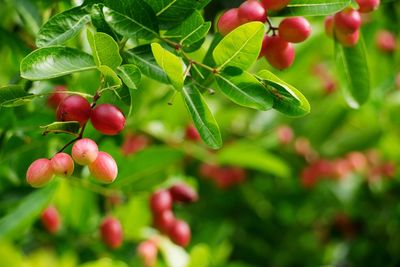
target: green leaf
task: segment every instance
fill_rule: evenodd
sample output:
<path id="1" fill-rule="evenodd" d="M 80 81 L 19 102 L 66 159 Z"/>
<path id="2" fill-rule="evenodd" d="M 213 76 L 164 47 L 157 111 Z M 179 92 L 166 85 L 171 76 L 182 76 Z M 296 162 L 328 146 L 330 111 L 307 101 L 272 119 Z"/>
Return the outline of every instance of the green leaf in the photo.
<path id="1" fill-rule="evenodd" d="M 141 0 L 129 1 L 118 1 L 110 0 L 106 2 L 107 7 L 103 7 L 103 13 L 108 24 L 117 32 L 122 35 L 137 39 L 141 39 L 150 40 L 155 38 L 158 34 L 158 26 L 156 17 L 153 11 L 146 3 Z"/>
<path id="2" fill-rule="evenodd" d="M 36 219 L 42 211 L 48 204 L 52 198 L 57 186 L 57 182 L 53 182 L 49 184 L 49 185 L 42 189 L 38 189 L 23 199 L 19 205 L 8 214 L 0 220 L 0 240 L 7 238 L 12 238 L 21 235 Z"/>
<path id="3" fill-rule="evenodd" d="M 225 147 L 218 153 L 217 157 L 220 164 L 232 165 L 251 169 L 260 171 L 271 174 L 278 177 L 285 178 L 290 177 L 291 172 L 290 167 L 286 162 L 273 154 L 267 152 L 256 144 L 241 142 Z"/>
<path id="4" fill-rule="evenodd" d="M 14 7 L 18 12 L 20 14 L 23 24 L 27 30 L 31 33 L 35 35 L 38 33 L 41 23 L 42 25 L 41 15 L 38 7 L 35 1 L 27 0 L 12 0 L 14 1 L 9 1 Z"/>
<path id="5" fill-rule="evenodd" d="M 354 108 L 358 108 L 368 100 L 370 91 L 370 81 L 369 72 L 365 48 L 364 42 L 361 37 L 356 46 L 352 47 L 345 47 L 338 43 L 336 45 L 336 58 L 337 66 L 338 70 L 343 77 L 347 84 L 346 84 L 344 92 L 346 100 L 350 107 Z"/>
<path id="6" fill-rule="evenodd" d="M 190 259 L 188 254 L 185 250 L 185 249 L 173 243 L 172 243 L 170 239 L 165 237 L 161 237 L 160 239 L 159 237 L 159 248 L 162 255 L 166 263 L 167 267 L 181 267 L 188 266 L 189 262 Z"/>
<path id="7" fill-rule="evenodd" d="M 187 108 L 200 135 L 202 139 L 206 144 L 212 148 L 217 149 L 222 146 L 222 140 L 218 125 L 207 104 L 198 90 L 193 86 L 190 87 L 184 87 L 182 91 L 182 96 Z"/>
<path id="8" fill-rule="evenodd" d="M 272 96 L 256 78 L 246 71 L 233 67 L 226 67 L 222 73 L 216 75 L 216 79 L 218 86 L 223 94 L 235 103 L 243 106 L 261 110 L 266 110 L 272 108 L 273 104 L 273 100 Z"/>
<path id="9" fill-rule="evenodd" d="M 351 4 L 351 0 L 291 0 L 287 7 L 277 12 L 269 12 L 270 17 L 271 16 L 324 16 L 335 13 L 347 7 Z"/>
<path id="10" fill-rule="evenodd" d="M 127 61 L 135 65 L 140 69 L 141 73 L 152 79 L 156 80 L 162 83 L 169 83 L 169 80 L 166 74 L 157 63 L 152 53 L 150 45 L 143 45 L 129 50 L 125 52 L 124 56 Z"/>
<path id="11" fill-rule="evenodd" d="M 113 39 L 119 41 L 122 39 L 121 36 L 116 33 L 110 26 L 106 21 L 103 13 L 103 9 L 104 5 L 102 4 L 96 4 L 92 5 L 88 5 L 86 8 L 90 14 L 91 17 L 91 21 L 97 32 L 103 32 L 113 37 Z"/>
<path id="12" fill-rule="evenodd" d="M 27 93 L 22 86 L 18 85 L 10 85 L 6 86 L 0 87 L 0 107 L 13 107 L 25 104 L 31 101 L 35 96 L 35 95 Z"/>
<path id="13" fill-rule="evenodd" d="M 115 89 L 119 88 L 122 84 L 122 82 L 121 80 L 116 73 L 116 72 L 109 67 L 105 65 L 102 65 L 98 67 L 99 71 L 103 74 L 104 78 L 104 80 L 105 88 L 114 90 Z"/>
<path id="14" fill-rule="evenodd" d="M 112 37 L 102 32 L 98 32 L 94 34 L 89 30 L 87 32 L 87 37 L 92 50 L 94 60 L 97 66 L 106 65 L 112 69 L 116 69 L 122 63 L 122 59 L 119 53 L 119 47 Z"/>
<path id="15" fill-rule="evenodd" d="M 177 42 L 178 42 L 184 46 L 188 46 L 192 44 L 197 42 L 202 39 L 206 36 L 211 26 L 210 22 L 205 23 L 203 18 L 201 14 L 197 11 L 196 11 L 178 26 L 168 31 L 164 35 L 165 37 Z"/>
<path id="16" fill-rule="evenodd" d="M 77 72 L 95 69 L 96 66 L 91 55 L 85 53 L 79 50 L 71 48 L 58 46 L 50 47 L 41 48 L 32 52 L 23 59 L 20 66 L 21 72 L 21 76 L 26 79 L 33 80 L 40 80 L 53 78 L 66 75 Z"/>
<path id="17" fill-rule="evenodd" d="M 308 100 L 297 89 L 283 81 L 273 74 L 266 70 L 258 72 L 257 76 L 266 87 L 272 93 L 274 100 L 273 108 L 287 115 L 296 117 L 299 116 L 304 116 L 310 112 L 310 106 Z"/>
<path id="18" fill-rule="evenodd" d="M 43 135 L 46 135 L 50 133 L 63 133 L 70 134 L 76 136 L 77 136 L 80 128 L 80 126 L 79 122 L 75 121 L 69 121 L 65 122 L 54 122 L 48 125 L 39 127 L 43 129 Z"/>
<path id="19" fill-rule="evenodd" d="M 232 66 L 247 70 L 258 58 L 261 48 L 265 30 L 265 26 L 260 22 L 250 22 L 237 28 L 224 37 L 216 47 L 213 52 L 213 56 L 217 66 L 221 69 L 226 66 Z"/>
<path id="20" fill-rule="evenodd" d="M 152 43 L 151 46 L 154 57 L 158 65 L 164 70 L 168 77 L 170 82 L 176 90 L 181 91 L 183 87 L 184 79 L 184 65 L 181 59 L 172 53 L 165 49 L 158 43 Z"/>
<path id="21" fill-rule="evenodd" d="M 55 45 L 59 45 L 64 43 L 70 39 L 76 36 L 80 31 L 91 19 L 89 14 L 85 10 L 80 7 L 77 7 L 58 14 L 50 18 L 41 28 L 39 32 L 36 40 L 36 44 L 38 47 L 42 47 Z"/>
<path id="22" fill-rule="evenodd" d="M 126 64 L 118 67 L 117 72 L 117 73 L 124 83 L 131 89 L 138 89 L 140 82 L 141 78 L 141 74 L 139 68 L 132 64 Z"/>

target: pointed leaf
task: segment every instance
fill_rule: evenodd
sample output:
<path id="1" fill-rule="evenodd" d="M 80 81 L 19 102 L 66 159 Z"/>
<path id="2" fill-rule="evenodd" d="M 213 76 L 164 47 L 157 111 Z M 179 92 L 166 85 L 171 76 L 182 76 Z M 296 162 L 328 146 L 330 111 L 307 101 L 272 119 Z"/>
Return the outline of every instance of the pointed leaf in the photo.
<path id="1" fill-rule="evenodd" d="M 246 70 L 257 60 L 260 52 L 265 30 L 265 26 L 260 22 L 250 22 L 237 28 L 224 37 L 216 47 L 213 52 L 213 56 L 217 66 L 221 69 L 226 66 L 231 66 L 240 68 Z"/>
<path id="2" fill-rule="evenodd" d="M 23 59 L 21 63 L 21 76 L 26 79 L 33 80 L 37 80 L 48 79 L 66 75 L 77 72 L 95 69 L 96 66 L 91 55 L 85 53 L 79 50 L 66 47 L 56 46 L 54 47 L 49 47 L 41 48 L 32 52 Z"/>
<path id="3" fill-rule="evenodd" d="M 35 96 L 35 95 L 27 93 L 22 86 L 18 85 L 10 85 L 6 86 L 0 87 L 0 107 L 13 107 L 25 104 L 31 101 Z"/>
<path id="4" fill-rule="evenodd" d="M 232 67 L 228 67 L 221 73 L 216 75 L 216 80 L 219 87 L 222 93 L 236 104 L 244 106 L 261 110 L 266 110 L 272 108 L 273 104 L 273 100 L 272 96 L 256 78 L 246 71 L 243 71 L 240 69 Z"/>
<path id="5" fill-rule="evenodd" d="M 337 67 L 341 75 L 343 76 L 346 83 L 344 92 L 346 100 L 350 107 L 354 108 L 358 108 L 364 103 L 368 100 L 370 91 L 370 80 L 367 59 L 366 55 L 365 46 L 362 38 L 361 37 L 357 45 L 353 47 L 345 47 L 338 43 L 336 45 L 336 55 Z"/>
<path id="6" fill-rule="evenodd" d="M 128 62 L 134 64 L 140 69 L 141 73 L 145 75 L 149 78 L 156 80 L 162 83 L 169 83 L 169 80 L 166 74 L 157 63 L 152 53 L 150 45 L 143 45 L 126 51 L 124 56 Z"/>
<path id="7" fill-rule="evenodd" d="M 50 18 L 41 28 L 39 32 L 36 40 L 36 44 L 38 47 L 42 47 L 55 45 L 59 45 L 64 43 L 70 39 L 76 36 L 80 31 L 90 20 L 90 15 L 81 7 L 77 7 L 58 14 Z"/>
<path id="8" fill-rule="evenodd" d="M 181 59 L 172 53 L 165 49 L 158 43 L 152 43 L 151 46 L 154 57 L 158 65 L 164 70 L 168 77 L 170 82 L 174 87 L 178 91 L 182 90 L 184 79 L 184 74 L 183 63 Z"/>
<path id="9" fill-rule="evenodd" d="M 47 135 L 49 133 L 63 133 L 70 134 L 76 136 L 77 136 L 80 128 L 80 123 L 76 121 L 71 121 L 63 122 L 57 121 L 59 122 L 54 122 L 48 125 L 39 127 L 43 129 L 43 135 Z"/>
<path id="10" fill-rule="evenodd" d="M 140 82 L 141 78 L 141 74 L 139 68 L 132 64 L 126 64 L 118 67 L 117 72 L 117 73 L 124 83 L 131 89 L 138 89 Z"/>
<path id="11" fill-rule="evenodd" d="M 287 115 L 296 117 L 299 116 L 304 116 L 310 112 L 310 106 L 308 100 L 297 89 L 283 81 L 273 74 L 266 70 L 258 72 L 257 76 L 266 87 L 272 93 L 274 100 L 273 108 Z"/>
<path id="12" fill-rule="evenodd" d="M 101 32 L 98 32 L 94 34 L 88 29 L 87 34 L 88 40 L 91 47 L 94 60 L 97 66 L 105 65 L 111 68 L 111 69 L 115 69 L 122 63 L 122 59 L 119 53 L 119 49 L 118 45 L 111 36 Z"/>
<path id="13" fill-rule="evenodd" d="M 271 16 L 324 16 L 335 13 L 347 7 L 351 4 L 351 0 L 291 0 L 287 7 L 277 12 L 269 12 L 270 17 Z"/>
<path id="14" fill-rule="evenodd" d="M 193 86 L 191 87 L 184 87 L 181 93 L 184 101 L 190 113 L 194 123 L 202 139 L 206 144 L 212 148 L 217 149 L 222 146 L 222 140 L 218 125 L 216 121 L 207 104 L 198 90 Z"/>

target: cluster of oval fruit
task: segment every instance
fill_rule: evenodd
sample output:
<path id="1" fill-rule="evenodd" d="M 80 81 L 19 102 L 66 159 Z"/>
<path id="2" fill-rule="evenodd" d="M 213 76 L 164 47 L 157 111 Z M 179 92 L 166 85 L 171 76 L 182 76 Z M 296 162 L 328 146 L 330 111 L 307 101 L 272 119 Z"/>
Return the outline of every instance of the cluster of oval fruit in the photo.
<path id="1" fill-rule="evenodd" d="M 190 243 L 191 235 L 191 231 L 189 225 L 184 221 L 176 218 L 172 210 L 173 204 L 174 202 L 179 203 L 191 203 L 198 200 L 198 194 L 191 187 L 183 183 L 177 183 L 169 188 L 159 190 L 153 193 L 150 199 L 150 206 L 153 216 L 153 225 L 162 233 L 167 234 L 172 241 L 178 245 L 184 247 Z"/>
<path id="2" fill-rule="evenodd" d="M 277 28 L 272 26 L 270 21 L 268 21 L 269 29 L 263 40 L 262 48 L 259 57 L 265 57 L 271 66 L 280 70 L 286 69 L 293 64 L 295 57 L 295 51 L 292 43 L 299 43 L 304 41 L 311 35 L 311 27 L 308 21 L 302 17 L 284 18 Z M 274 11 L 279 10 L 285 7 L 289 4 L 290 0 L 264 0 L 260 2 L 257 0 L 247 0 L 238 7 L 240 8 L 233 8 L 225 12 L 220 18 L 218 22 L 218 29 L 221 34 L 225 35 L 241 25 L 251 21 L 259 21 L 265 23 L 267 20 L 267 11 Z M 271 36 L 267 35 L 272 32 Z"/>
<path id="3" fill-rule="evenodd" d="M 339 12 L 334 15 L 326 17 L 325 22 L 325 31 L 328 36 L 332 38 L 336 38 L 343 46 L 350 47 L 355 46 L 358 42 L 360 35 L 360 28 L 362 23 L 361 14 L 359 13 L 368 13 L 373 11 L 378 8 L 380 4 L 380 0 L 356 0 L 359 6 L 358 10 L 349 7 Z"/>

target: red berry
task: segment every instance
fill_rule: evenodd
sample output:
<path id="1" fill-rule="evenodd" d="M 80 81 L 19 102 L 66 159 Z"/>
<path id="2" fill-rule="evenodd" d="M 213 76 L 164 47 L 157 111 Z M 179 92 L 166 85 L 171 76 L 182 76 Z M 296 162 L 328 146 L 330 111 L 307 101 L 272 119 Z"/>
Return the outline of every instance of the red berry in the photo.
<path id="1" fill-rule="evenodd" d="M 91 117 L 91 121 L 94 128 L 100 132 L 106 135 L 115 135 L 122 131 L 125 125 L 126 120 L 124 114 L 116 106 L 109 104 L 100 104 L 93 109 Z"/>
<path id="2" fill-rule="evenodd" d="M 61 93 L 67 91 L 66 87 L 64 86 L 56 86 L 54 89 L 53 93 L 48 97 L 47 102 L 48 106 L 49 106 L 54 109 L 58 109 L 57 108 L 62 101 L 67 97 L 68 97 L 68 94 L 64 93 Z"/>
<path id="3" fill-rule="evenodd" d="M 376 38 L 376 44 L 379 50 L 383 51 L 381 52 L 391 53 L 395 52 L 396 48 L 396 39 L 394 35 L 390 32 L 385 30 L 382 30 L 378 32 Z"/>
<path id="4" fill-rule="evenodd" d="M 281 70 L 285 69 L 289 67 L 293 64 L 295 56 L 295 52 L 292 44 L 284 40 L 278 36 L 273 36 L 271 37 L 267 36 L 264 38 L 265 46 L 265 56 L 270 65 L 277 69 Z"/>
<path id="5" fill-rule="evenodd" d="M 51 165 L 53 170 L 56 175 L 69 176 L 73 173 L 74 169 L 74 164 L 73 160 L 70 155 L 69 155 L 65 153 L 57 153 L 51 160 Z"/>
<path id="6" fill-rule="evenodd" d="M 142 150 L 148 146 L 150 142 L 148 137 L 144 135 L 137 135 L 129 134 L 125 136 L 124 142 L 122 145 L 121 149 L 122 153 L 124 156 L 128 156 L 134 154 L 139 151 Z"/>
<path id="7" fill-rule="evenodd" d="M 180 246 L 185 247 L 190 243 L 191 235 L 191 231 L 189 225 L 184 221 L 180 220 L 176 220 L 170 229 L 169 234 L 170 239 L 175 243 Z"/>
<path id="8" fill-rule="evenodd" d="M 41 215 L 41 220 L 42 224 L 44 227 L 48 232 L 53 234 L 59 231 L 60 227 L 60 218 L 59 214 L 57 210 L 54 206 L 49 206 L 49 207 L 45 209 Z"/>
<path id="9" fill-rule="evenodd" d="M 293 43 L 297 43 L 305 41 L 309 36 L 311 33 L 311 27 L 309 23 L 305 18 L 301 17 L 294 17 L 292 18 L 287 18 L 283 20 L 282 21 L 279 26 L 279 36 L 283 39 L 289 42 Z"/>
<path id="10" fill-rule="evenodd" d="M 87 138 L 83 138 L 75 142 L 75 143 L 72 148 L 72 156 L 74 160 L 74 161 L 80 165 L 88 165 L 95 161 L 98 155 L 98 147 L 96 143 L 92 140 Z"/>
<path id="11" fill-rule="evenodd" d="M 151 240 L 147 240 L 140 243 L 137 248 L 137 252 L 143 263 L 145 267 L 151 267 L 155 266 L 157 259 L 157 254 L 158 252 L 156 244 Z"/>
<path id="12" fill-rule="evenodd" d="M 194 125 L 188 125 L 185 132 L 186 139 L 194 141 L 200 141 L 201 139 L 200 135 L 197 129 Z"/>
<path id="13" fill-rule="evenodd" d="M 356 0 L 357 4 L 358 2 L 359 7 L 358 11 L 362 13 L 367 13 L 375 10 L 379 7 L 380 3 L 380 0 Z"/>
<path id="14" fill-rule="evenodd" d="M 90 104 L 84 97 L 77 95 L 73 95 L 67 97 L 62 101 L 58 107 L 57 112 L 57 119 L 60 121 L 78 121 L 82 127 L 87 121 L 90 117 L 91 113 L 91 108 Z"/>
<path id="15" fill-rule="evenodd" d="M 227 11 L 219 18 L 217 28 L 218 26 L 218 30 L 223 36 L 226 35 L 241 25 L 241 23 L 240 19 L 238 15 L 238 8 L 234 8 Z"/>
<path id="16" fill-rule="evenodd" d="M 123 239 L 123 234 L 122 227 L 118 219 L 111 217 L 106 217 L 101 224 L 100 229 L 101 237 L 104 243 L 109 247 L 113 249 L 115 249 L 121 246 Z"/>
<path id="17" fill-rule="evenodd" d="M 187 203 L 194 202 L 198 200 L 198 195 L 196 191 L 191 187 L 183 183 L 178 183 L 169 188 L 169 191 L 172 197 L 173 201 L 178 202 Z"/>
<path id="18" fill-rule="evenodd" d="M 113 182 L 116 178 L 118 174 L 118 168 L 116 163 L 112 156 L 105 152 L 98 152 L 98 155 L 94 162 L 93 162 L 88 166 L 89 170 L 94 177 L 98 180 L 105 183 L 109 183 Z"/>
<path id="19" fill-rule="evenodd" d="M 288 5 L 290 1 L 291 0 L 262 0 L 262 3 L 265 8 L 267 11 L 271 10 L 276 11 L 282 9 Z"/>
<path id="20" fill-rule="evenodd" d="M 44 185 L 50 181 L 53 177 L 54 173 L 51 164 L 50 160 L 45 158 L 41 158 L 34 161 L 29 167 L 26 174 L 26 179 L 29 184 L 33 187 L 40 187 Z"/>
<path id="21" fill-rule="evenodd" d="M 167 190 L 160 190 L 153 193 L 150 199 L 150 205 L 151 209 L 153 212 L 153 214 L 160 214 L 164 211 L 166 210 L 170 210 L 172 207 L 172 201 L 173 203 L 172 197 L 169 191 Z"/>
<path id="22" fill-rule="evenodd" d="M 339 31 L 335 31 L 335 35 L 337 39 L 342 45 L 346 47 L 350 47 L 354 46 L 358 43 L 360 32 L 359 30 L 352 33 L 347 34 Z"/>
<path id="23" fill-rule="evenodd" d="M 265 10 L 261 3 L 256 0 L 247 0 L 241 4 L 238 10 L 238 16 L 241 22 L 241 23 L 245 23 L 253 21 L 256 21 L 265 22 L 266 20 L 267 15 Z"/>
<path id="24" fill-rule="evenodd" d="M 325 33 L 330 37 L 333 38 L 334 32 L 334 17 L 332 16 L 328 16 L 325 18 L 324 25 L 325 29 Z"/>
<path id="25" fill-rule="evenodd" d="M 361 17 L 359 12 L 351 8 L 347 8 L 335 14 L 334 17 L 335 31 L 336 33 L 349 34 L 358 31 L 361 25 Z"/>
<path id="26" fill-rule="evenodd" d="M 164 233 L 168 233 L 168 232 L 172 225 L 175 221 L 175 217 L 172 211 L 170 210 L 166 210 L 159 213 L 154 214 L 154 219 L 153 217 L 154 222 L 154 226 L 159 230 Z"/>

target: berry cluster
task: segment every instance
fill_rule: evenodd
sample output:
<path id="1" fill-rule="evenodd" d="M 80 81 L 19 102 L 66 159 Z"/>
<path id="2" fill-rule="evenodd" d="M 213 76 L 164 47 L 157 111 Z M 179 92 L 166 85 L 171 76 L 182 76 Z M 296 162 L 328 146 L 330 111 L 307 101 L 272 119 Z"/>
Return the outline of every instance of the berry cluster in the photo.
<path id="1" fill-rule="evenodd" d="M 226 189 L 231 187 L 235 185 L 243 183 L 246 179 L 247 175 L 244 169 L 237 167 L 224 166 L 224 167 L 211 164 L 202 164 L 199 171 L 202 176 L 212 180 L 218 188 L 222 189 Z"/>
<path id="2" fill-rule="evenodd" d="M 343 46 L 350 47 L 355 46 L 358 42 L 360 35 L 360 28 L 362 23 L 361 14 L 359 13 L 368 13 L 378 8 L 380 3 L 380 0 L 357 0 L 359 7 L 358 11 L 349 7 L 335 14 L 335 15 L 326 17 L 325 22 L 325 31 L 328 36 L 332 38 L 336 38 Z"/>
<path id="3" fill-rule="evenodd" d="M 175 218 L 174 214 L 172 210 L 173 202 L 182 203 L 190 203 L 198 200 L 198 194 L 189 186 L 182 183 L 178 183 L 167 189 L 158 190 L 151 195 L 150 202 L 150 206 L 153 216 L 153 224 L 159 231 L 168 235 L 172 241 L 178 245 L 185 247 L 190 243 L 191 235 L 191 231 L 189 225 L 185 221 Z"/>
<path id="4" fill-rule="evenodd" d="M 78 121 L 82 129 L 77 139 L 73 140 L 74 144 L 72 148 L 71 156 L 61 151 L 67 147 L 65 147 L 50 159 L 42 158 L 34 161 L 29 167 L 26 174 L 26 179 L 29 184 L 34 187 L 40 187 L 46 184 L 52 179 L 54 175 L 69 176 L 74 172 L 74 160 L 78 165 L 88 166 L 91 173 L 97 180 L 106 183 L 111 183 L 116 179 L 118 172 L 118 168 L 116 163 L 112 156 L 105 152 L 99 151 L 97 145 L 93 140 L 86 138 L 82 138 L 83 131 L 89 118 L 94 128 L 105 135 L 116 135 L 125 127 L 125 115 L 116 107 L 110 104 L 101 104 L 96 106 L 95 102 L 98 98 L 91 104 L 83 97 L 79 95 L 68 95 L 65 86 L 57 86 L 54 91 L 47 100 L 48 105 L 53 108 L 57 107 L 56 116 L 59 121 Z"/>
<path id="5" fill-rule="evenodd" d="M 264 38 L 261 51 L 259 57 L 265 57 L 271 66 L 280 70 L 286 69 L 293 64 L 295 57 L 295 51 L 292 44 L 305 41 L 311 35 L 311 27 L 309 23 L 305 18 L 301 17 L 286 18 L 281 21 L 278 27 L 273 27 L 270 21 L 267 17 L 267 11 L 274 11 L 279 10 L 285 7 L 289 4 L 290 0 L 263 0 L 261 3 L 257 0 L 247 0 L 238 7 L 240 8 L 234 8 L 227 11 L 221 16 L 218 22 L 218 30 L 224 36 L 242 24 L 253 21 L 267 22 L 269 27 L 268 31 Z"/>

